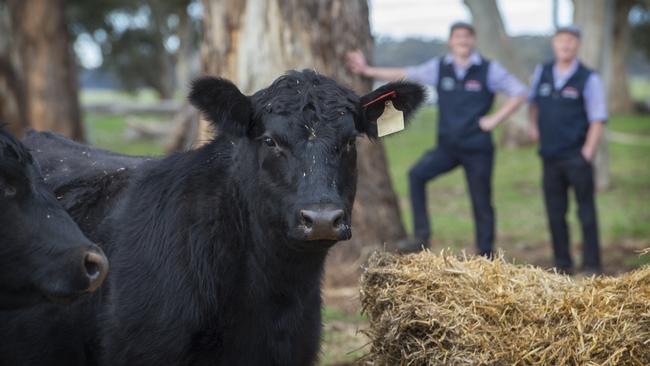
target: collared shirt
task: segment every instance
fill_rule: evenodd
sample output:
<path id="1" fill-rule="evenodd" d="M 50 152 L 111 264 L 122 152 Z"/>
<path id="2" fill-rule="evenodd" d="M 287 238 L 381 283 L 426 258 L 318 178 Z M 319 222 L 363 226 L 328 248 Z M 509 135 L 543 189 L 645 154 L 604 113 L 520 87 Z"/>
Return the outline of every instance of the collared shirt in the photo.
<path id="1" fill-rule="evenodd" d="M 526 86 L 496 61 L 490 61 L 487 76 L 487 88 L 491 91 L 497 93 L 502 93 L 510 97 L 525 95 L 527 92 Z M 436 57 L 428 61 L 419 65 L 406 68 L 406 78 L 409 79 L 436 87 L 438 82 L 439 74 L 440 59 Z M 470 55 L 468 65 L 461 66 L 454 62 L 453 56 L 450 53 L 444 56 L 443 61 L 447 64 L 453 64 L 455 74 L 458 79 L 463 79 L 471 65 L 477 65 L 481 63 L 482 59 L 478 52 L 474 52 Z"/>
<path id="2" fill-rule="evenodd" d="M 583 93 L 584 105 L 589 122 L 602 121 L 606 121 L 608 116 L 606 92 L 602 80 L 596 72 L 592 72 L 586 81 Z M 563 73 L 558 69 L 555 63 L 552 71 L 553 73 L 554 85 L 555 89 L 559 89 L 571 78 L 578 68 L 579 62 L 576 58 L 571 64 L 568 70 Z M 531 87 L 528 97 L 529 103 L 534 103 L 538 86 L 542 71 L 544 65 L 537 65 L 531 79 Z"/>

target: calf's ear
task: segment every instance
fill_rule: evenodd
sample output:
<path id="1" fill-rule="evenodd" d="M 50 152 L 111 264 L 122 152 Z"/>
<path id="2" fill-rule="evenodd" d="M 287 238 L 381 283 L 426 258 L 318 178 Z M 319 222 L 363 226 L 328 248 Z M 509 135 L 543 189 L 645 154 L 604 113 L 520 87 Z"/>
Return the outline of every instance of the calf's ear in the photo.
<path id="1" fill-rule="evenodd" d="M 385 102 L 390 100 L 395 108 L 403 112 L 405 121 L 408 122 L 416 110 L 420 107 L 426 96 L 425 90 L 420 84 L 404 81 L 388 83 L 365 95 L 360 98 L 360 106 L 361 110 L 360 117 L 357 121 L 357 129 L 371 138 L 377 138 L 377 120 L 384 112 Z"/>
<path id="2" fill-rule="evenodd" d="M 191 104 L 201 111 L 219 133 L 237 137 L 242 137 L 247 135 L 251 131 L 253 124 L 253 112 L 252 103 L 249 97 L 245 96 L 233 83 L 225 79 L 209 76 L 205 76 L 196 79 L 192 82 L 191 89 L 188 98 Z"/>

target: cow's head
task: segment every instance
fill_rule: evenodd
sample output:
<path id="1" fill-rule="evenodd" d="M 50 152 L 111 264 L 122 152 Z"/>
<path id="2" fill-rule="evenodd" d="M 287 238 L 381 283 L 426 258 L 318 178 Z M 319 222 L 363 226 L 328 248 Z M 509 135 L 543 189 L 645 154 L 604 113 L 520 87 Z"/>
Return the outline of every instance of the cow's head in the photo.
<path id="1" fill-rule="evenodd" d="M 103 282 L 108 270 L 107 260 L 102 251 L 85 237 L 51 192 L 45 185 L 38 166 L 24 146 L 12 136 L 0 128 L 0 308 L 12 308 L 32 305 L 46 301 L 69 301 L 85 293 L 93 291 Z"/>
<path id="2" fill-rule="evenodd" d="M 332 80 L 307 69 L 301 72 L 292 71 L 273 82 L 269 87 L 246 97 L 229 81 L 212 77 L 204 77 L 194 81 L 189 98 L 193 105 L 200 109 L 217 130 L 236 144 L 235 156 L 247 156 L 255 171 L 254 185 L 256 210 L 269 218 L 286 230 L 287 237 L 302 247 L 313 248 L 327 248 L 339 240 L 348 240 L 351 236 L 351 214 L 356 188 L 357 171 L 356 166 L 356 141 L 361 134 L 373 139 L 377 138 L 377 120 L 384 111 L 384 102 L 389 99 L 408 118 L 425 98 L 423 88 L 417 84 L 405 82 L 389 83 L 362 97 Z"/>

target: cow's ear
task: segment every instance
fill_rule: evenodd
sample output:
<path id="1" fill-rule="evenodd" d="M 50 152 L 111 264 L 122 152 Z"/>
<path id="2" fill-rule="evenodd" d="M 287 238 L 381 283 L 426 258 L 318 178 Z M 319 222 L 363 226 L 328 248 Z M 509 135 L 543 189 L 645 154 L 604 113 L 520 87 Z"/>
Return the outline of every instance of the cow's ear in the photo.
<path id="1" fill-rule="evenodd" d="M 230 81 L 215 77 L 205 76 L 197 79 L 192 82 L 190 93 L 188 97 L 191 104 L 201 111 L 204 115 L 211 123 L 215 129 L 222 133 L 233 136 L 240 137 L 246 136 L 252 130 L 253 120 L 253 112 L 252 103 L 249 97 L 241 93 L 239 89 Z"/>
<path id="2" fill-rule="evenodd" d="M 360 98 L 360 105 L 361 111 L 359 120 L 357 122 L 357 129 L 371 138 L 377 138 L 377 119 L 383 114 L 386 100 L 390 100 L 395 108 L 403 112 L 405 121 L 408 122 L 410 118 L 423 102 L 426 96 L 425 89 L 419 84 L 411 82 L 402 81 L 388 83 L 365 95 Z"/>

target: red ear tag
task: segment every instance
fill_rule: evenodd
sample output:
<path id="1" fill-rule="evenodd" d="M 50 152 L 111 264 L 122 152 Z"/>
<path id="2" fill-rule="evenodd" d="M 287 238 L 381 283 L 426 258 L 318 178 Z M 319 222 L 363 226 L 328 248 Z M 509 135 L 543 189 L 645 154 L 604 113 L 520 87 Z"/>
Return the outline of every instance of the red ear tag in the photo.
<path id="1" fill-rule="evenodd" d="M 378 97 L 363 105 L 364 108 L 374 103 L 384 99 L 384 98 L 391 97 L 396 97 L 396 93 L 393 89 L 393 91 L 391 91 L 381 95 Z"/>

